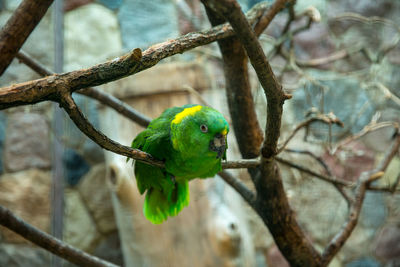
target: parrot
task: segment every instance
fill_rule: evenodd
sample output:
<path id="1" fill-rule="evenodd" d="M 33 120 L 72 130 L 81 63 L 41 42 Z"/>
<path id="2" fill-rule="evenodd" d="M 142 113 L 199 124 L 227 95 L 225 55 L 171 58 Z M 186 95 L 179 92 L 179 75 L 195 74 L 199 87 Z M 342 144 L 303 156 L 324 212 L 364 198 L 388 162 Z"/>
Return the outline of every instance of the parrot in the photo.
<path id="1" fill-rule="evenodd" d="M 134 161 L 134 172 L 138 189 L 141 195 L 145 194 L 143 209 L 144 216 L 153 224 L 161 224 L 169 217 L 175 216 L 185 207 L 189 205 L 189 181 L 195 178 L 204 178 L 211 177 L 222 170 L 221 161 L 226 160 L 227 138 L 229 127 L 228 123 L 222 114 L 211 107 L 194 104 L 189 104 L 179 107 L 167 108 L 159 117 L 151 121 L 147 128 L 138 134 L 132 142 L 131 147 L 151 154 L 154 158 L 165 162 L 165 169 L 138 161 Z"/>

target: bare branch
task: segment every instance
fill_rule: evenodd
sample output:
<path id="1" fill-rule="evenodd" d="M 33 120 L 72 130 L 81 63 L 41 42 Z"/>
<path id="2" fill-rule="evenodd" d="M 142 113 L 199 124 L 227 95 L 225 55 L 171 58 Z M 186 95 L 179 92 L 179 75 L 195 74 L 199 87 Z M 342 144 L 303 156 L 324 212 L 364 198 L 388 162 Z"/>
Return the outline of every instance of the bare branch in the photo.
<path id="1" fill-rule="evenodd" d="M 79 90 L 77 93 L 90 97 L 97 100 L 101 103 L 112 108 L 121 114 L 142 126 L 147 127 L 151 120 L 144 115 L 140 113 L 136 110 L 122 101 L 112 95 L 102 91 L 96 88 L 91 87 Z M 44 76 L 48 76 L 54 74 L 44 66 L 35 60 L 30 56 L 21 50 L 16 56 L 18 59 L 28 66 L 33 70 L 40 75 Z"/>
<path id="2" fill-rule="evenodd" d="M 400 135 L 397 131 L 396 139 L 393 145 L 387 152 L 384 157 L 378 165 L 376 169 L 368 172 L 364 172 L 360 175 L 356 189 L 356 194 L 354 203 L 351 207 L 349 217 L 342 227 L 340 231 L 330 242 L 323 253 L 322 258 L 322 265 L 326 266 L 337 253 L 349 237 L 357 224 L 363 202 L 364 201 L 365 193 L 370 183 L 382 177 L 387 167 L 398 151 L 400 147 Z"/>
<path id="3" fill-rule="evenodd" d="M 256 198 L 254 193 L 242 182 L 238 179 L 233 176 L 233 175 L 226 171 L 221 171 L 221 172 L 217 174 L 227 183 L 240 194 L 243 198 L 251 207 L 255 208 L 255 202 Z"/>
<path id="4" fill-rule="evenodd" d="M 238 38 L 246 50 L 248 56 L 252 65 L 256 72 L 259 80 L 266 94 L 268 103 L 267 108 L 267 129 L 262 150 L 263 157 L 269 158 L 275 155 L 277 143 L 280 133 L 282 109 L 283 102 L 291 97 L 291 96 L 285 94 L 281 86 L 273 73 L 255 33 L 254 33 L 244 15 L 241 11 L 239 4 L 233 0 L 218 1 L 212 0 L 203 0 L 210 7 L 221 13 L 229 21 L 236 33 Z"/>
<path id="5" fill-rule="evenodd" d="M 317 266 L 320 259 L 320 255 L 313 247 L 302 231 L 295 219 L 288 202 L 283 186 L 278 166 L 273 159 L 275 155 L 280 132 L 282 109 L 283 102 L 290 97 L 284 93 L 280 85 L 276 79 L 266 58 L 255 34 L 246 20 L 238 3 L 233 0 L 215 1 L 217 0 L 202 0 L 208 7 L 220 13 L 229 21 L 245 49 L 256 72 L 259 80 L 267 97 L 267 124 L 261 159 L 260 172 L 256 172 L 251 175 L 256 188 L 257 194 L 255 209 L 269 229 L 281 251 L 291 264 L 302 266 Z"/>
<path id="6" fill-rule="evenodd" d="M 288 166 L 295 168 L 303 172 L 314 176 L 325 181 L 335 184 L 343 186 L 351 187 L 354 184 L 347 182 L 347 181 L 331 177 L 326 175 L 320 174 L 309 169 L 303 166 L 297 164 L 285 159 L 278 157 L 276 157 L 276 160 L 281 163 Z"/>
<path id="7" fill-rule="evenodd" d="M 78 70 L 62 74 L 57 74 L 44 78 L 33 81 L 13 85 L 8 87 L 0 88 L 0 109 L 4 109 L 9 107 L 30 104 L 50 100 L 54 101 L 58 93 L 58 87 L 67 88 L 71 93 L 80 89 L 99 85 L 119 79 L 147 69 L 155 65 L 161 60 L 176 54 L 185 52 L 198 46 L 205 45 L 218 40 L 232 36 L 234 33 L 229 24 L 223 24 L 204 31 L 189 33 L 178 38 L 154 45 L 149 48 L 142 53 L 140 49 L 135 49 L 130 53 L 107 62 L 96 65 L 87 69 Z M 265 2 L 263 5 L 257 5 L 257 8 L 251 10 L 247 13 L 250 23 L 254 23 L 268 6 Z"/>
<path id="8" fill-rule="evenodd" d="M 254 158 L 259 156 L 261 144 L 263 140 L 263 134 L 256 115 L 254 102 L 252 94 L 248 70 L 248 60 L 245 52 L 238 38 L 234 36 L 229 38 L 217 41 L 223 58 L 223 65 L 225 80 L 226 93 L 229 110 L 232 120 L 233 128 L 239 148 L 241 154 L 243 158 Z M 212 25 L 216 25 L 224 23 L 226 19 L 206 6 L 207 15 Z"/>
<path id="9" fill-rule="evenodd" d="M 254 29 L 255 34 L 258 36 L 267 28 L 273 19 L 285 6 L 288 2 L 295 2 L 291 0 L 278 0 L 274 2 L 274 3 L 267 12 L 263 15 L 255 26 Z"/>
<path id="10" fill-rule="evenodd" d="M 343 140 L 333 148 L 332 152 L 334 154 L 338 151 L 344 146 L 366 135 L 367 134 L 380 129 L 388 127 L 393 127 L 397 132 L 400 128 L 400 125 L 396 122 L 381 122 L 377 123 L 376 121 L 371 121 L 368 125 L 364 126 L 364 128 L 359 132 L 355 134 L 350 136 Z"/>
<path id="11" fill-rule="evenodd" d="M 9 210 L 2 206 L 0 206 L 0 224 L 9 229 L 20 235 L 26 239 L 54 254 L 59 256 L 71 262 L 80 266 L 112 267 L 118 266 L 108 262 L 107 262 L 94 256 L 90 255 L 67 244 L 32 226 L 16 216 Z"/>
<path id="12" fill-rule="evenodd" d="M 242 160 L 230 161 L 222 162 L 222 168 L 225 169 L 229 169 L 246 168 L 255 168 L 259 166 L 260 164 L 260 160 L 258 159 L 240 159 Z"/>
<path id="13" fill-rule="evenodd" d="M 53 1 L 54 0 L 45 0 L 41 1 L 29 0 L 24 0 L 18 7 L 2 29 L 0 33 L 0 77 L 12 61 L 18 51 L 22 46 L 30 34 L 42 18 Z"/>
<path id="14" fill-rule="evenodd" d="M 149 154 L 145 152 L 126 146 L 122 145 L 115 141 L 110 139 L 94 127 L 85 117 L 77 106 L 67 89 L 61 94 L 61 96 L 59 100 L 60 104 L 68 114 L 71 119 L 80 130 L 91 139 L 100 146 L 105 149 L 121 155 L 141 161 L 145 163 L 160 167 L 164 167 L 164 162 L 155 159 Z"/>
<path id="15" fill-rule="evenodd" d="M 331 124 L 335 124 L 341 127 L 345 126 L 344 125 L 333 113 L 328 113 L 330 114 L 318 114 L 302 122 L 298 125 L 295 128 L 288 138 L 284 141 L 280 148 L 278 149 L 277 154 L 283 151 L 287 145 L 290 141 L 301 128 L 307 127 L 314 122 L 318 121 L 321 122 L 331 125 Z"/>

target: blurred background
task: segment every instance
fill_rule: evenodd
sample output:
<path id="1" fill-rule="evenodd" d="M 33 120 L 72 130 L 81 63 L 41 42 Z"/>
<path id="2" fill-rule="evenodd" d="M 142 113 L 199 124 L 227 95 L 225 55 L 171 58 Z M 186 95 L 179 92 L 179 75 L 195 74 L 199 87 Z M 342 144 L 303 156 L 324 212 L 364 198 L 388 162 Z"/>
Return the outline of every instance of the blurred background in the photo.
<path id="1" fill-rule="evenodd" d="M 136 189 L 131 163 L 125 163 L 125 158 L 106 152 L 82 134 L 68 118 L 51 103 L 43 103 L 0 111 L 0 203 L 31 224 L 47 232 L 60 235 L 64 241 L 78 248 L 117 264 L 127 266 L 287 266 L 266 227 L 240 196 L 219 178 L 191 182 L 191 204 L 177 216 L 158 226 L 150 224 L 142 214 L 142 198 Z M 277 15 L 260 39 L 274 71 L 286 91 L 294 95 L 284 106 L 282 139 L 288 137 L 294 127 L 312 114 L 332 113 L 344 123 L 344 128 L 316 123 L 298 134 L 281 156 L 321 173 L 326 172 L 350 181 L 355 181 L 362 171 L 373 169 L 391 143 L 394 131 L 390 126 L 395 122 L 400 123 L 400 0 L 374 0 L 297 0 L 294 10 L 296 17 L 290 25 L 286 22 L 293 13 L 287 9 Z M 53 5 L 21 49 L 50 69 L 59 72 L 81 69 L 112 59 L 138 47 L 144 50 L 153 45 L 192 31 L 204 30 L 210 27 L 202 5 L 199 0 L 65 0 L 58 10 Z M 132 76 L 98 87 L 131 105 L 151 118 L 157 117 L 165 108 L 191 103 L 207 104 L 221 111 L 230 122 L 224 87 L 223 63 L 217 45 L 213 43 L 164 60 L 154 67 Z M 358 225 L 346 244 L 330 265 L 352 267 L 400 266 L 400 197 L 398 188 L 394 192 L 376 191 L 367 193 Z M 340 229 L 348 214 L 347 202 L 333 185 L 282 165 L 282 173 L 288 197 L 302 227 L 321 250 Z M 142 128 L 116 112 L 83 95 L 73 95 L 79 106 L 92 123 L 113 139 L 127 146 Z M 51 260 L 50 254 L 0 226 L 0 266 L 74 266 L 70 263 Z M 16 58 L 0 78 L 0 87 L 40 78 Z M 250 66 L 252 89 L 260 125 L 265 126 L 265 96 Z M 400 177 L 400 159 L 397 154 L 379 185 L 385 187 L 396 185 Z M 0 0 L 0 26 L 4 24 L 21 1 L 13 0 Z M 229 136 L 228 160 L 241 159 L 232 130 Z M 251 183 L 246 170 L 230 171 L 251 187 Z M 246 11 L 256 4 L 256 0 L 241 0 L 242 9 Z M 371 131 L 359 138 L 354 136 Z"/>

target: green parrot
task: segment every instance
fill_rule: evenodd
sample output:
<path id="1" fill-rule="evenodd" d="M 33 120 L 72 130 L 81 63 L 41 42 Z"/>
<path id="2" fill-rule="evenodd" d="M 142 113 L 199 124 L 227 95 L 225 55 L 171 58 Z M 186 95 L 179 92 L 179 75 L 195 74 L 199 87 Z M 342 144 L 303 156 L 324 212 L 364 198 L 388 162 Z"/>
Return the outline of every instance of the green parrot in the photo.
<path id="1" fill-rule="evenodd" d="M 188 182 L 195 178 L 203 178 L 212 177 L 221 170 L 221 159 L 226 159 L 227 137 L 229 126 L 222 114 L 210 107 L 198 105 L 185 105 L 167 109 L 157 118 L 153 120 L 145 130 L 138 134 L 132 143 L 132 147 L 147 152 L 157 159 L 165 162 L 165 168 L 161 168 L 136 161 L 134 163 L 137 186 L 141 194 L 146 193 L 143 210 L 145 217 L 154 224 L 160 224 L 170 216 L 176 216 L 189 202 L 189 191 Z"/>

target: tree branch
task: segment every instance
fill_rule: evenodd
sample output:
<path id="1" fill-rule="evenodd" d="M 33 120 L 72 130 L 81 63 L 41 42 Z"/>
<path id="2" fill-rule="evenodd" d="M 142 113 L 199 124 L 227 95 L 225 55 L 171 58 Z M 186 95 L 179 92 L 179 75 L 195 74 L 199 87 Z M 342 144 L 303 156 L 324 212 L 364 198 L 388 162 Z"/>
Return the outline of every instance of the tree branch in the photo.
<path id="1" fill-rule="evenodd" d="M 82 88 L 92 87 L 119 79 L 147 69 L 155 65 L 161 60 L 176 54 L 185 52 L 193 48 L 211 43 L 211 42 L 232 36 L 234 33 L 231 27 L 227 24 L 223 24 L 204 31 L 191 33 L 185 35 L 178 38 L 154 45 L 149 48 L 142 53 L 140 49 L 136 49 L 129 53 L 115 59 L 94 66 L 87 69 L 78 70 L 62 74 L 57 74 L 44 78 L 33 81 L 13 85 L 8 87 L 0 88 L 0 109 L 16 106 L 36 103 L 48 100 L 54 101 L 58 92 L 57 88 L 61 87 L 68 88 L 71 93 Z M 255 23 L 269 5 L 265 4 L 258 5 L 247 13 L 250 23 Z"/>
<path id="2" fill-rule="evenodd" d="M 90 87 L 88 88 L 79 90 L 77 93 L 90 97 L 97 100 L 104 105 L 111 107 L 119 113 L 142 126 L 147 127 L 151 120 L 127 104 L 110 94 L 102 91 L 96 88 Z M 44 66 L 35 60 L 23 51 L 21 50 L 16 56 L 18 59 L 40 75 L 44 76 L 48 76 L 54 74 Z"/>
<path id="3" fill-rule="evenodd" d="M 100 146 L 105 149 L 124 156 L 138 160 L 156 166 L 160 167 L 164 167 L 164 162 L 155 159 L 149 154 L 145 152 L 126 146 L 122 145 L 115 141 L 110 139 L 94 127 L 85 117 L 77 106 L 72 97 L 68 89 L 64 89 L 60 96 L 60 99 L 57 100 L 64 109 L 68 114 L 71 119 L 80 130 L 91 139 Z"/>
<path id="4" fill-rule="evenodd" d="M 71 262 L 80 266 L 112 267 L 118 266 L 108 262 L 107 262 L 94 256 L 90 255 L 71 246 L 65 243 L 36 228 L 14 215 L 11 211 L 0 205 L 0 224 L 9 229 L 20 235 L 26 239 L 54 254 L 59 256 Z"/>
<path id="5" fill-rule="evenodd" d="M 302 122 L 298 125 L 295 128 L 287 139 L 286 139 L 278 150 L 277 153 L 278 154 L 285 149 L 285 148 L 290 141 L 301 128 L 307 127 L 311 124 L 316 121 L 318 121 L 331 125 L 331 124 L 335 124 L 341 127 L 345 126 L 344 125 L 333 113 L 328 113 L 330 114 L 318 114 Z"/>
<path id="6" fill-rule="evenodd" d="M 283 102 L 291 97 L 284 93 L 280 84 L 273 73 L 260 44 L 254 32 L 251 28 L 243 13 L 241 11 L 239 4 L 233 0 L 218 1 L 212 0 L 203 0 L 210 7 L 223 15 L 229 21 L 246 51 L 251 63 L 257 74 L 259 80 L 266 94 L 268 103 L 267 108 L 267 129 L 262 152 L 264 157 L 269 158 L 275 155 L 277 142 L 280 132 L 282 109 Z"/>
<path id="7" fill-rule="evenodd" d="M 320 255 L 312 246 L 310 241 L 306 237 L 298 225 L 290 208 L 283 187 L 278 166 L 273 159 L 276 153 L 277 143 L 280 133 L 282 106 L 285 100 L 291 97 L 285 94 L 275 77 L 255 34 L 248 23 L 245 19 L 238 3 L 233 0 L 218 1 L 214 0 L 202 0 L 208 7 L 220 13 L 229 21 L 246 50 L 248 56 L 257 74 L 259 80 L 267 97 L 267 123 L 265 137 L 262 152 L 262 158 L 260 167 L 261 173 L 251 175 L 256 188 L 257 194 L 255 209 L 269 229 L 282 253 L 292 266 L 316 266 L 320 260 Z"/>
<path id="8" fill-rule="evenodd" d="M 255 34 L 258 36 L 267 28 L 273 19 L 285 6 L 288 2 L 292 2 L 294 0 L 276 0 L 269 10 L 260 18 L 259 22 L 255 25 L 254 30 Z"/>
<path id="9" fill-rule="evenodd" d="M 224 61 L 223 67 L 225 79 L 226 94 L 231 117 L 233 120 L 233 128 L 239 149 L 243 158 L 254 158 L 259 156 L 261 144 L 263 140 L 263 133 L 259 124 L 256 113 L 249 79 L 248 66 L 248 59 L 240 41 L 235 36 L 217 41 Z M 207 15 L 212 25 L 221 24 L 227 20 L 212 10 L 205 6 Z"/>
<path id="10" fill-rule="evenodd" d="M 350 211 L 348 219 L 344 224 L 342 228 L 338 234 L 332 239 L 324 251 L 322 257 L 322 265 L 326 266 L 337 253 L 344 244 L 351 234 L 357 224 L 363 202 L 364 201 L 365 193 L 370 183 L 382 177 L 386 169 L 391 161 L 399 150 L 400 146 L 400 132 L 397 132 L 396 139 L 393 145 L 387 152 L 385 156 L 374 170 L 368 172 L 364 172 L 360 175 L 356 189 L 356 193 L 355 200 L 352 205 Z"/>
<path id="11" fill-rule="evenodd" d="M 30 0 L 24 0 L 18 7 L 2 29 L 0 33 L 0 77 L 12 61 L 18 51 L 22 46 L 30 34 L 42 18 L 53 1 L 54 0 L 44 0 L 40 1 Z"/>
<path id="12" fill-rule="evenodd" d="M 233 175 L 226 171 L 221 171 L 221 172 L 217 174 L 227 183 L 240 194 L 243 198 L 250 206 L 250 207 L 255 208 L 255 203 L 256 197 L 254 193 L 241 181 L 233 176 Z"/>

